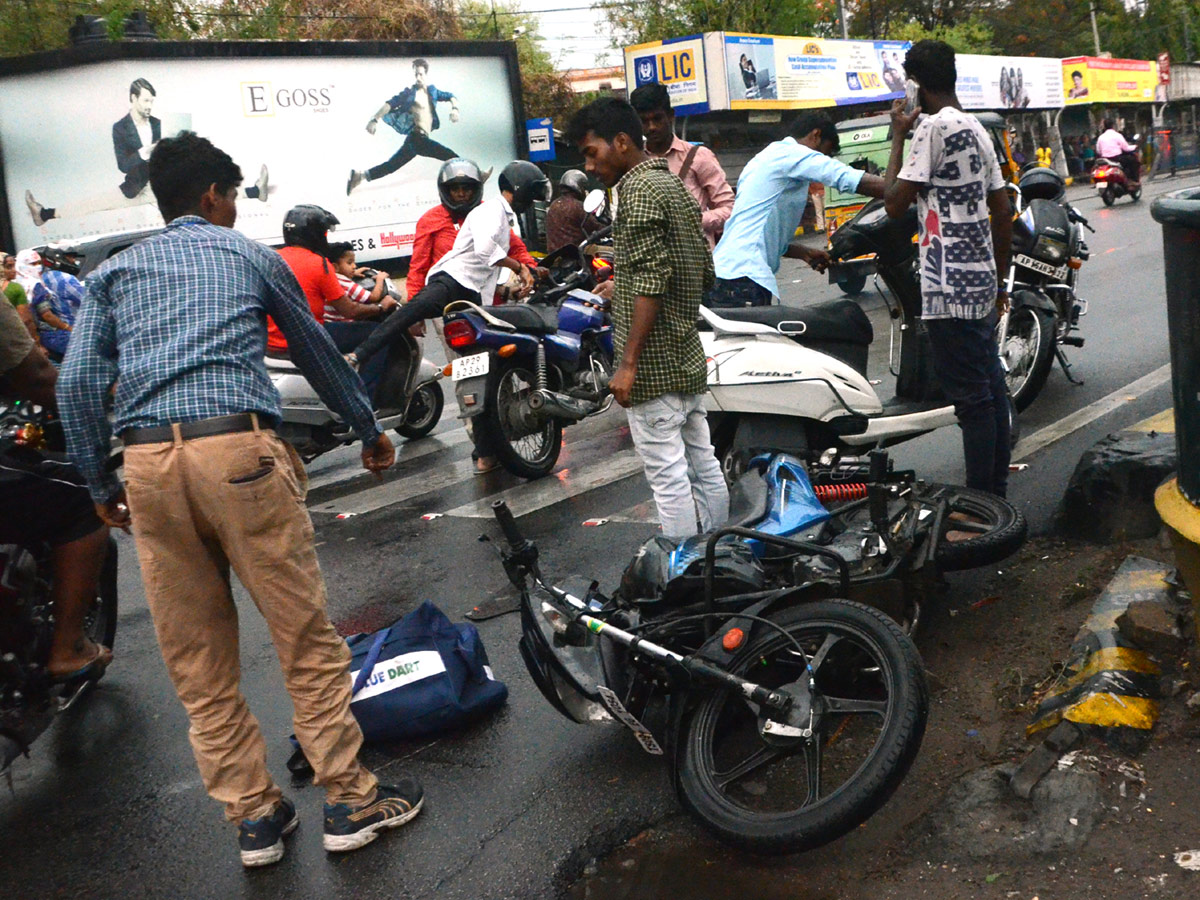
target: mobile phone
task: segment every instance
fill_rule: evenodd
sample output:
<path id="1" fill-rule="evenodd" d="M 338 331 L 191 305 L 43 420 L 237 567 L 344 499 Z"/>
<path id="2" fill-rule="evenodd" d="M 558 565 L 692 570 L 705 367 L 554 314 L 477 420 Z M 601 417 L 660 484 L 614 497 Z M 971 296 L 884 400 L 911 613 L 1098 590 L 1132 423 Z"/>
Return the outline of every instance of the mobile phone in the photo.
<path id="1" fill-rule="evenodd" d="M 910 114 L 918 107 L 919 95 L 919 85 L 911 78 L 906 80 L 905 85 L 905 103 L 904 110 L 906 114 Z"/>

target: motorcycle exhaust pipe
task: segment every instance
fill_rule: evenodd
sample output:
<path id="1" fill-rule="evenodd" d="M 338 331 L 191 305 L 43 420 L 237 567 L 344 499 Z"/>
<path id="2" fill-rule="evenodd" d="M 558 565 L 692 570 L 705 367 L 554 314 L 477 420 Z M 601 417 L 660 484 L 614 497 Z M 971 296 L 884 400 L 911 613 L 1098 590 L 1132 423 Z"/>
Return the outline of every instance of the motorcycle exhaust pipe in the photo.
<path id="1" fill-rule="evenodd" d="M 539 390 L 530 394 L 528 398 L 528 404 L 531 410 L 540 416 L 547 416 L 578 421 L 597 411 L 599 407 L 597 403 L 579 400 L 557 392 L 546 390 Z"/>

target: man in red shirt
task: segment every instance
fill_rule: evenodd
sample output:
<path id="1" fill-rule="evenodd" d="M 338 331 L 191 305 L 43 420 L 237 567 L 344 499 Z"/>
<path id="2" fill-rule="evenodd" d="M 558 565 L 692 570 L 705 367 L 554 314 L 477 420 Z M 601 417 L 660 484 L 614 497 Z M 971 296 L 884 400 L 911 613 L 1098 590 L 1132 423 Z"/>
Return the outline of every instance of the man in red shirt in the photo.
<path id="1" fill-rule="evenodd" d="M 452 248 L 460 226 L 470 211 L 482 201 L 482 187 L 485 177 L 473 162 L 460 158 L 447 161 L 439 171 L 437 183 L 441 203 L 429 210 L 418 220 L 406 286 L 408 298 L 414 298 L 424 286 L 428 271 Z M 533 270 L 537 269 L 537 262 L 518 235 L 514 231 L 510 235 L 509 256 Z M 492 299 L 492 306 L 504 302 L 499 290 Z"/>
<path id="2" fill-rule="evenodd" d="M 295 207 L 285 217 L 283 227 L 285 246 L 278 251 L 295 275 L 315 319 L 323 323 L 341 352 L 348 352 L 362 342 L 378 324 L 377 320 L 386 309 L 381 303 L 355 303 L 338 280 L 335 266 L 325 256 L 328 249 L 327 231 L 338 223 L 337 217 L 318 206 L 305 204 Z M 386 354 L 380 354 L 360 372 L 370 396 L 386 368 Z M 275 322 L 268 317 L 268 354 L 287 355 L 287 342 Z M 325 310 L 327 305 L 336 310 L 346 321 L 326 323 Z"/>

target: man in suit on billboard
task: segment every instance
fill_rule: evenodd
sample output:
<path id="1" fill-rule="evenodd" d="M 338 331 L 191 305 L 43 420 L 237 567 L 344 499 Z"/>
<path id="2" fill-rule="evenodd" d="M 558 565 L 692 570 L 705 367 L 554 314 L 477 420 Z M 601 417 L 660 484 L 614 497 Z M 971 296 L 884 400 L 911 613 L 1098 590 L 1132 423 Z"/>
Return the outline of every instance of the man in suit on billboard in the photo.
<path id="1" fill-rule="evenodd" d="M 117 168 L 126 176 L 118 187 L 125 201 L 108 192 L 66 203 L 56 207 L 46 206 L 37 201 L 30 190 L 26 191 L 25 200 L 35 227 L 40 227 L 52 219 L 75 218 L 92 213 L 154 202 L 146 188 L 149 182 L 148 158 L 162 136 L 162 121 L 151 114 L 157 94 L 151 83 L 146 78 L 136 78 L 129 87 L 129 112 L 112 126 L 112 139 Z M 268 170 L 263 164 L 257 183 L 244 189 L 246 198 L 266 201 L 268 189 Z"/>

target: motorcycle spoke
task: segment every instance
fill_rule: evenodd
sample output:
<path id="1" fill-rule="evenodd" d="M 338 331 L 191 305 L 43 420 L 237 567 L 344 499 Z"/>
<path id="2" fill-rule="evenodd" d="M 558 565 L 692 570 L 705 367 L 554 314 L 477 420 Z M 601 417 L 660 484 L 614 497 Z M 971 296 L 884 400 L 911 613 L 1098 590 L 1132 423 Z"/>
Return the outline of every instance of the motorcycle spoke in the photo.
<path id="1" fill-rule="evenodd" d="M 804 748 L 804 754 L 806 765 L 808 795 L 802 806 L 806 806 L 816 803 L 820 798 L 821 778 L 822 744 L 820 738 L 806 742 Z"/>
<path id="2" fill-rule="evenodd" d="M 832 633 L 826 635 L 820 647 L 809 659 L 809 665 L 814 676 L 817 672 L 827 656 L 832 647 L 842 640 L 842 636 Z"/>
<path id="3" fill-rule="evenodd" d="M 782 751 L 775 748 L 763 746 L 738 763 L 723 771 L 714 771 L 713 776 L 718 787 L 724 792 L 732 783 L 770 764 L 786 754 Z"/>
<path id="4" fill-rule="evenodd" d="M 881 701 L 852 698 L 841 698 L 827 696 L 823 698 L 827 714 L 864 715 L 875 715 L 886 717 L 888 709 L 888 703 L 885 699 Z"/>

